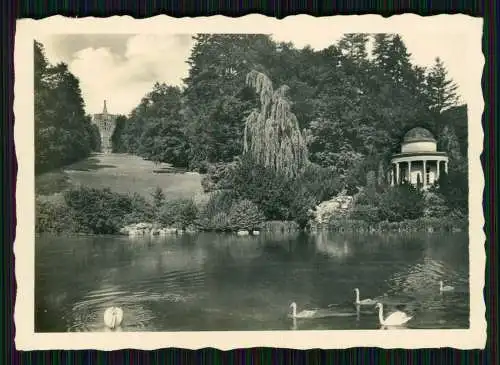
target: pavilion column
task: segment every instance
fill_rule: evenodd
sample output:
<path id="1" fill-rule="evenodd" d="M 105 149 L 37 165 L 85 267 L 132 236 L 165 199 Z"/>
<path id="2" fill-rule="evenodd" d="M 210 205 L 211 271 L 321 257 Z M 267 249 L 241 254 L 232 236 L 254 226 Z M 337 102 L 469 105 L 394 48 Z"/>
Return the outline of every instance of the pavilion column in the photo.
<path id="1" fill-rule="evenodd" d="M 391 165 L 390 178 L 390 185 L 393 186 L 394 186 L 394 169 L 393 165 Z"/>
<path id="2" fill-rule="evenodd" d="M 407 182 L 410 183 L 411 183 L 411 161 L 408 161 L 408 171 Z"/>
<path id="3" fill-rule="evenodd" d="M 447 175 L 448 172 L 448 161 L 445 161 L 445 171 Z"/>
<path id="4" fill-rule="evenodd" d="M 438 160 L 437 161 L 437 172 L 436 176 L 437 174 L 436 178 L 438 182 L 439 181 L 440 173 L 440 162 L 442 161 Z"/>
<path id="5" fill-rule="evenodd" d="M 399 184 L 400 183 L 399 170 L 399 162 L 396 162 L 396 184 Z"/>
<path id="6" fill-rule="evenodd" d="M 426 168 L 426 161 L 424 158 L 423 163 L 423 175 L 422 173 L 423 181 L 423 186 L 425 189 L 427 185 Z"/>

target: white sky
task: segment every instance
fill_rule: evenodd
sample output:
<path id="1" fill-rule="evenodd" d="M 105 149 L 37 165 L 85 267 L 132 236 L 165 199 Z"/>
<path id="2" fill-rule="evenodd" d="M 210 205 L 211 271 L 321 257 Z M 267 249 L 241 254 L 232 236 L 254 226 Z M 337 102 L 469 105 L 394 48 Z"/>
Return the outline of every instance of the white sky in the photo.
<path id="1" fill-rule="evenodd" d="M 185 34 L 174 35 L 170 34 L 162 35 L 155 34 L 119 35 L 76 34 L 76 35 L 58 35 L 39 39 L 44 45 L 49 62 L 54 63 L 61 61 L 68 63 L 70 71 L 79 78 L 87 113 L 97 113 L 102 110 L 103 100 L 107 99 L 108 111 L 115 114 L 129 114 L 133 108 L 137 106 L 143 96 L 150 91 L 156 81 L 174 85 L 182 85 L 182 78 L 187 77 L 188 67 L 186 61 L 190 54 L 192 45 L 191 35 Z M 469 100 L 469 90 L 475 88 L 467 70 L 467 54 L 469 45 L 465 34 L 457 33 L 421 33 L 411 32 L 401 34 L 415 64 L 428 67 L 433 64 L 435 57 L 439 56 L 443 61 L 450 76 L 459 86 L 458 92 L 465 102 Z M 311 38 L 311 34 L 298 29 L 292 34 L 288 29 L 286 33 L 273 35 L 274 40 L 292 42 L 297 47 L 301 48 L 308 44 L 317 50 L 325 48 L 339 40 L 342 34 L 320 35 L 316 34 Z"/>

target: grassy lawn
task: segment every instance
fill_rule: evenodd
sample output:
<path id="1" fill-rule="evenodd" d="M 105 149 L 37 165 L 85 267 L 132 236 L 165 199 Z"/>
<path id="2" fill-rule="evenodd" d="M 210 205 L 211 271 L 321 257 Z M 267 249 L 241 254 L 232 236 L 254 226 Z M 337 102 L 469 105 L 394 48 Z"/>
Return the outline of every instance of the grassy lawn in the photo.
<path id="1" fill-rule="evenodd" d="M 48 195 L 57 193 L 72 185 L 84 185 L 96 188 L 103 188 L 108 187 L 115 192 L 124 193 L 131 193 L 136 192 L 148 198 L 157 186 L 162 187 L 167 199 L 180 198 L 187 198 L 202 194 L 201 182 L 202 176 L 195 173 L 174 171 L 167 163 L 156 167 L 153 162 L 144 160 L 137 156 L 122 154 L 94 154 L 87 159 L 66 167 L 61 170 L 50 172 L 36 176 L 35 182 L 37 194 Z M 163 171 L 160 174 L 154 171 Z"/>

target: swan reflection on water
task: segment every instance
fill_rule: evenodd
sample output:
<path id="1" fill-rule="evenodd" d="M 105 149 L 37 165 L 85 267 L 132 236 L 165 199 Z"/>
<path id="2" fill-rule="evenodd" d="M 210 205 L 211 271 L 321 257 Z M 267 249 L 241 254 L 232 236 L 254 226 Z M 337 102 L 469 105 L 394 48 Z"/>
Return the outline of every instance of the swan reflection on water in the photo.
<path id="1" fill-rule="evenodd" d="M 297 319 L 316 319 L 332 317 L 355 317 L 359 322 L 361 313 L 361 304 L 355 303 L 356 312 L 344 311 L 340 311 L 333 309 L 339 305 L 329 305 L 328 309 L 307 309 L 297 312 L 297 305 L 294 301 L 290 306 L 292 311 L 289 316 L 292 320 L 291 330 L 298 330 Z M 404 312 L 398 310 L 390 314 L 384 319 L 383 304 L 378 301 L 374 306 L 374 312 L 364 312 L 369 315 L 378 314 L 378 321 L 381 329 L 403 329 L 406 325 L 413 317 Z"/>
<path id="2" fill-rule="evenodd" d="M 292 323 L 290 329 L 293 330 L 298 330 L 298 320 L 302 320 L 304 321 L 318 319 L 326 319 L 335 317 L 339 318 L 340 317 L 348 318 L 346 317 L 356 317 L 356 321 L 360 321 L 360 306 L 355 306 L 356 310 L 355 311 L 349 310 L 338 310 L 339 305 L 332 304 L 325 308 L 305 309 L 297 313 L 297 304 L 294 302 L 290 303 L 291 313 L 288 313 L 288 318 L 292 320 Z"/>
<path id="3" fill-rule="evenodd" d="M 334 317 L 353 317 L 358 315 L 357 310 L 356 312 L 348 311 L 335 311 L 329 307 L 328 309 L 324 308 L 320 308 L 307 310 L 302 310 L 301 312 L 297 312 L 297 305 L 294 301 L 290 306 L 292 310 L 290 317 L 293 318 L 312 319 L 316 319 Z"/>
<path id="4" fill-rule="evenodd" d="M 376 305 L 377 302 L 374 300 L 369 298 L 361 300 L 360 299 L 360 292 L 358 288 L 355 288 L 354 291 L 356 296 L 355 300 L 355 304 L 356 306 L 363 305 Z"/>

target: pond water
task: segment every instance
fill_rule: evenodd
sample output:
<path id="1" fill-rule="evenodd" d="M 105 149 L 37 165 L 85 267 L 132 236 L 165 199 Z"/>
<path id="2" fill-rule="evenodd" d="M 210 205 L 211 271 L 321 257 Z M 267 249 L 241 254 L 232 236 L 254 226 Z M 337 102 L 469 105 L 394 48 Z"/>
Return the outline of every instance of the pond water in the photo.
<path id="1" fill-rule="evenodd" d="M 373 306 L 365 306 L 358 312 L 354 304 L 354 288 L 359 288 L 362 298 L 376 298 L 384 304 L 384 316 L 395 310 L 402 310 L 415 317 L 407 324 L 408 328 L 469 328 L 468 237 L 463 233 L 443 235 L 434 234 L 350 235 L 319 232 L 308 234 L 265 234 L 255 237 L 238 237 L 234 235 L 206 233 L 163 238 L 93 237 L 67 237 L 41 236 L 36 239 L 35 300 L 35 328 L 36 332 L 104 331 L 103 314 L 106 307 L 119 306 L 125 311 L 121 331 L 296 330 L 379 329 L 377 312 Z M 324 318 L 291 320 L 288 316 L 291 302 L 296 302 L 298 311 L 315 308 L 331 314 Z M 454 291 L 440 294 L 439 280 L 455 287 Z"/>

